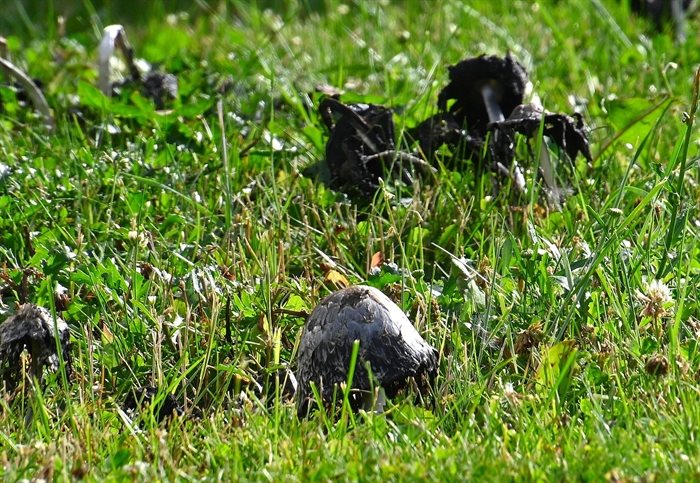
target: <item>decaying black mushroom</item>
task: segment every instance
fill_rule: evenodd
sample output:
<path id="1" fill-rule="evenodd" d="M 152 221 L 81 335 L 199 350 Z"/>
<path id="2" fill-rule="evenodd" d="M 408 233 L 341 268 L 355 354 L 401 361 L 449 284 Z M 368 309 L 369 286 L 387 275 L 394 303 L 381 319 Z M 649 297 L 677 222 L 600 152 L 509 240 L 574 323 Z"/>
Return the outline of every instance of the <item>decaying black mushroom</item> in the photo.
<path id="1" fill-rule="evenodd" d="M 336 187 L 349 186 L 358 186 L 364 191 L 374 191 L 378 185 L 378 180 L 383 174 L 383 165 L 379 162 L 368 163 L 364 160 L 368 156 L 374 156 L 382 152 L 393 150 L 395 133 L 391 110 L 381 106 L 362 104 L 345 104 L 333 98 L 326 98 L 321 103 L 319 108 L 322 119 L 331 132 L 326 147 L 326 161 L 332 177 L 331 183 Z"/>
<path id="2" fill-rule="evenodd" d="M 478 156 L 483 148 L 484 142 L 483 138 L 479 136 L 474 137 L 456 121 L 455 117 L 449 112 L 441 112 L 430 117 L 422 122 L 414 128 L 408 130 L 407 134 L 410 140 L 418 140 L 421 152 L 428 159 L 432 159 L 433 155 L 441 146 L 446 145 L 458 150 L 462 148 L 464 152 L 457 155 L 462 158 L 470 158 L 473 156 Z"/>
<path id="3" fill-rule="evenodd" d="M 576 113 L 571 116 L 559 113 L 550 113 L 533 104 L 516 106 L 507 119 L 489 124 L 489 128 L 493 133 L 489 149 L 494 165 L 502 170 L 508 172 L 506 166 L 510 166 L 515 156 L 515 132 L 530 138 L 537 136 L 541 125 L 543 129 L 543 135 L 549 138 L 574 161 L 580 152 L 586 160 L 591 161 L 591 156 L 587 129 L 580 114 Z M 546 186 L 545 192 L 553 206 L 558 207 L 569 193 L 568 189 L 559 187 L 556 178 L 553 165 L 546 144 L 542 143 L 538 154 L 540 171 Z"/>
<path id="4" fill-rule="evenodd" d="M 31 304 L 24 304 L 15 315 L 11 316 L 0 325 L 0 377 L 4 383 L 7 390 L 14 390 L 19 382 L 22 374 L 22 366 L 21 355 L 26 350 L 31 360 L 30 375 L 41 382 L 45 366 L 54 371 L 59 368 L 60 359 L 57 350 L 57 338 L 65 368 L 67 377 L 71 376 L 72 369 L 70 352 L 69 331 L 67 324 L 60 318 L 53 318 L 51 314 L 47 309 Z"/>
<path id="5" fill-rule="evenodd" d="M 466 59 L 455 65 L 448 67 L 450 82 L 440 93 L 438 99 L 438 108 L 442 111 L 447 110 L 449 100 L 455 101 L 448 109 L 458 124 L 467 128 L 471 132 L 484 133 L 489 122 L 501 121 L 511 113 L 514 108 L 522 103 L 528 79 L 527 73 L 524 67 L 509 54 L 504 57 L 482 55 L 478 57 Z"/>
<path id="6" fill-rule="evenodd" d="M 133 387 L 128 393 L 124 401 L 124 409 L 131 414 L 135 414 L 142 411 L 156 401 L 156 397 L 158 393 L 158 388 L 154 386 L 146 386 L 144 387 Z M 154 416 L 157 421 L 161 422 L 175 415 L 181 416 L 184 413 L 182 408 L 171 394 L 167 394 L 154 409 Z"/>
<path id="7" fill-rule="evenodd" d="M 178 94 L 178 83 L 177 78 L 173 74 L 157 71 L 149 71 L 149 72 L 136 78 L 130 77 L 122 81 L 116 82 L 112 84 L 112 91 L 113 95 L 121 95 L 122 91 L 136 88 L 140 90 L 141 94 L 145 97 L 151 99 L 154 103 L 156 109 L 164 109 L 167 104 L 177 98 Z"/>
<path id="8" fill-rule="evenodd" d="M 580 114 L 576 113 L 571 116 L 559 113 L 552 113 L 544 111 L 541 107 L 531 104 L 517 106 L 508 118 L 499 122 L 494 122 L 489 125 L 490 129 L 498 130 L 507 134 L 517 132 L 528 137 L 533 137 L 537 135 L 541 124 L 543 121 L 543 134 L 548 137 L 562 149 L 566 152 L 570 159 L 575 159 L 580 152 L 586 160 L 591 161 L 591 156 L 587 130 Z"/>
<path id="9" fill-rule="evenodd" d="M 297 376 L 299 381 L 297 396 L 297 409 L 300 417 L 305 416 L 315 404 L 311 384 L 315 385 L 324 403 L 332 403 L 335 394 L 338 400 L 342 399 L 341 385 L 347 382 L 354 342 L 359 340 L 359 351 L 350 394 L 350 404 L 355 409 L 371 407 L 373 385 L 367 367 L 387 397 L 392 398 L 405 387 L 410 379 L 415 380 L 419 390 L 424 391 L 437 372 L 437 351 L 422 339 L 401 309 L 379 290 L 368 286 L 353 286 L 336 292 L 322 300 L 309 317 L 306 323 L 299 348 Z"/>
<path id="10" fill-rule="evenodd" d="M 685 38 L 684 22 L 686 13 L 694 7 L 694 0 L 630 0 L 630 7 L 633 11 L 646 16 L 653 22 L 657 30 L 662 30 L 664 23 L 670 20 L 674 23 L 676 31 L 676 39 L 683 42 Z"/>
<path id="11" fill-rule="evenodd" d="M 456 159 L 471 158 L 475 160 L 477 168 L 481 168 L 480 158 L 487 139 L 488 127 L 490 123 L 503 121 L 511 113 L 514 108 L 522 103 L 528 80 L 526 69 L 509 54 L 504 57 L 482 55 L 466 59 L 448 68 L 450 81 L 440 92 L 438 98 L 439 113 L 423 122 L 408 132 L 410 138 L 418 140 L 422 151 L 427 159 L 432 159 L 434 152 L 442 145 L 448 146 Z M 503 149 L 496 138 L 489 149 L 499 157 L 498 151 Z"/>
<path id="12" fill-rule="evenodd" d="M 320 115 L 330 131 L 330 135 L 326 147 L 326 162 L 330 175 L 330 184 L 334 188 L 370 197 L 379 188 L 379 180 L 398 172 L 405 182 L 411 183 L 412 179 L 409 167 L 417 168 L 421 170 L 430 170 L 429 166 L 421 159 L 409 153 L 395 150 L 395 134 L 392 110 L 386 107 L 368 104 L 344 104 L 338 100 L 330 97 L 324 99 L 319 106 Z"/>
<path id="13" fill-rule="evenodd" d="M 449 68 L 450 83 L 440 92 L 438 99 L 439 112 L 407 132 L 410 138 L 419 142 L 421 150 L 428 159 L 432 159 L 434 152 L 444 145 L 448 147 L 454 159 L 472 158 L 478 171 L 484 166 L 500 176 L 511 178 L 514 187 L 523 192 L 526 188 L 523 172 L 515 160 L 516 133 L 532 138 L 539 133 L 540 123 L 544 122 L 544 135 L 553 141 L 573 160 L 580 153 L 590 162 L 591 157 L 587 131 L 580 114 L 569 115 L 547 112 L 535 106 L 522 104 L 529 77 L 524 67 L 509 54 L 504 57 L 482 55 L 478 57 L 469 58 Z M 538 155 L 540 170 L 547 186 L 546 194 L 556 206 L 568 190 L 558 188 L 546 144 L 542 144 Z"/>
<path id="14" fill-rule="evenodd" d="M 157 108 L 162 108 L 166 101 L 175 100 L 178 96 L 178 82 L 177 78 L 174 74 L 157 71 L 151 71 L 145 75 L 143 82 L 143 87 L 148 97 L 154 99 Z"/>

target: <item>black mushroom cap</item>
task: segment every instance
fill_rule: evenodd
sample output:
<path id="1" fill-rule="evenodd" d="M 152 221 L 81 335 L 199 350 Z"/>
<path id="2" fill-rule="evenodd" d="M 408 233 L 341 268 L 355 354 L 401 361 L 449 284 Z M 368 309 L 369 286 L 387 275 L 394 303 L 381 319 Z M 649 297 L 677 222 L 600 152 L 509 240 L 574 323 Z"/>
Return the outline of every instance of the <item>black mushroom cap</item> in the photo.
<path id="1" fill-rule="evenodd" d="M 440 93 L 438 99 L 438 106 L 440 110 L 446 110 L 448 101 L 454 99 L 454 103 L 449 110 L 460 125 L 466 124 L 468 131 L 485 131 L 490 120 L 483 96 L 484 85 L 490 87 L 496 101 L 500 107 L 504 117 L 508 117 L 514 108 L 522 103 L 528 79 L 528 75 L 524 67 L 509 54 L 504 57 L 482 55 L 478 57 L 466 59 L 448 68 L 450 82 Z"/>
<path id="2" fill-rule="evenodd" d="M 379 178 L 384 176 L 385 169 L 380 159 L 372 156 L 395 149 L 395 134 L 392 110 L 386 107 L 369 104 L 345 104 L 333 98 L 325 98 L 319 105 L 320 114 L 330 133 L 326 148 L 326 161 L 330 174 L 332 187 L 349 191 L 357 190 L 363 193 L 373 193 L 379 185 Z"/>
<path id="3" fill-rule="evenodd" d="M 70 352 L 69 329 L 66 323 L 60 318 L 53 319 L 51 312 L 44 308 L 33 304 L 26 304 L 21 306 L 15 315 L 11 316 L 0 325 L 0 386 L 3 382 L 7 390 L 13 390 L 17 385 L 22 374 L 21 355 L 26 349 L 31 358 L 31 375 L 41 381 L 44 367 L 48 366 L 52 370 L 57 370 L 59 366 L 59 357 L 57 352 L 56 337 L 57 335 L 66 371 L 67 378 L 71 376 L 72 369 Z"/>
<path id="4" fill-rule="evenodd" d="M 370 365 L 372 374 L 390 399 L 406 386 L 409 378 L 413 378 L 421 391 L 435 377 L 437 370 L 437 351 L 422 338 L 399 307 L 380 291 L 368 286 L 353 286 L 336 292 L 323 299 L 308 318 L 299 348 L 297 375 L 299 383 L 297 398 L 298 416 L 305 416 L 313 404 L 314 398 L 310 383 L 315 384 L 325 404 L 332 401 L 336 387 L 347 382 L 349 365 L 355 340 L 359 340 L 359 352 L 353 380 L 350 402 L 354 409 L 358 409 L 363 401 L 363 395 L 373 387 L 365 365 Z M 337 398 L 343 394 L 338 390 Z"/>
<path id="5" fill-rule="evenodd" d="M 135 414 L 150 405 L 154 403 L 159 392 L 158 388 L 154 386 L 145 386 L 143 387 L 132 387 L 125 398 L 123 405 L 126 410 Z M 155 409 L 154 416 L 159 423 L 175 415 L 182 416 L 185 412 L 172 394 L 168 394 L 163 397 L 159 406 Z"/>

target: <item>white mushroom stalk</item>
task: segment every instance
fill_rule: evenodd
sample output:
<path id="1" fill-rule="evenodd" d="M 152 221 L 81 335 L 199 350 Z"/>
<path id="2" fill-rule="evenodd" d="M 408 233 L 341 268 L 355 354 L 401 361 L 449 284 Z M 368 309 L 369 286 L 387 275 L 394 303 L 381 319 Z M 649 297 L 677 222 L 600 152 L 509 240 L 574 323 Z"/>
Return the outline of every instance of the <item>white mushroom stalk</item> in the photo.
<path id="1" fill-rule="evenodd" d="M 555 176 L 553 165 L 544 136 L 539 141 L 540 146 L 538 160 L 539 168 L 543 179 L 547 188 L 546 193 L 551 203 L 553 203 L 555 208 L 560 209 L 560 198 L 562 191 L 558 186 Z M 545 112 L 543 106 L 539 105 L 539 97 L 534 100 L 542 110 L 543 119 Z"/>
<path id="2" fill-rule="evenodd" d="M 497 123 L 505 120 L 505 116 L 501 107 L 498 102 L 497 94 L 489 83 L 485 83 L 481 88 L 481 93 L 490 123 Z M 503 174 L 511 178 L 516 188 L 523 193 L 527 193 L 525 180 L 521 169 L 517 162 L 515 162 L 512 176 L 510 170 L 499 162 L 495 167 Z M 497 143 L 499 132 L 496 130 L 493 134 Z M 545 145 L 544 150 L 547 150 Z"/>
<path id="3" fill-rule="evenodd" d="M 133 77 L 139 77 L 138 69 L 136 67 L 133 60 L 133 50 L 128 41 L 124 27 L 118 24 L 105 27 L 103 36 L 99 46 L 99 88 L 106 96 L 111 96 L 112 92 L 111 81 L 111 59 L 117 49 L 120 49 L 126 59 L 128 67 Z"/>
<path id="4" fill-rule="evenodd" d="M 538 159 L 543 178 L 548 189 L 548 194 L 557 207 L 559 204 L 558 198 L 560 190 L 555 179 L 553 166 L 545 140 L 543 138 L 540 143 L 539 155 Z M 497 99 L 497 96 L 490 84 L 486 82 L 481 89 L 481 93 L 490 123 L 496 123 L 504 121 L 505 117 Z M 519 166 L 516 163 L 514 181 L 516 186 L 521 192 L 526 192 L 525 181 Z M 497 167 L 507 175 L 509 170 L 501 165 Z M 493 135 L 498 136 L 498 130 Z"/>
<path id="5" fill-rule="evenodd" d="M 490 123 L 505 121 L 505 117 L 501 108 L 498 103 L 496 94 L 490 84 L 486 83 L 481 87 L 481 92 Z"/>
<path id="6" fill-rule="evenodd" d="M 685 43 L 686 39 L 685 22 L 685 13 L 683 5 L 683 0 L 671 0 L 671 15 L 674 22 L 675 28 L 675 39 L 677 43 L 681 44 Z"/>
<path id="7" fill-rule="evenodd" d="M 43 94 L 39 88 L 29 76 L 7 59 L 0 57 L 0 66 L 7 74 L 11 76 L 23 87 L 37 110 L 44 116 L 47 125 L 51 130 L 55 125 L 54 120 L 47 102 Z"/>

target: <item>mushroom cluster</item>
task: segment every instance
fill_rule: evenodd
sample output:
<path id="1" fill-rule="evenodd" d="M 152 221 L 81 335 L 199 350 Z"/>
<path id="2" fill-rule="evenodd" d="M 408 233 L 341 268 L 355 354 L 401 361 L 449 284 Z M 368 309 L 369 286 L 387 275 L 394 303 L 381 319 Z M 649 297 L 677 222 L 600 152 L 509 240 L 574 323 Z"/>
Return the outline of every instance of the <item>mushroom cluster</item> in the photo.
<path id="1" fill-rule="evenodd" d="M 335 399 L 342 400 L 342 393 L 338 389 L 348 381 L 348 372 L 355 341 L 359 341 L 359 351 L 349 398 L 352 409 L 374 408 L 373 379 L 386 396 L 392 398 L 413 379 L 420 392 L 425 391 L 429 382 L 435 377 L 437 370 L 437 351 L 422 338 L 399 307 L 380 291 L 372 287 L 359 285 L 346 288 L 336 292 L 323 299 L 310 315 L 304 329 L 298 353 L 297 374 L 298 381 L 297 408 L 299 416 L 305 416 L 314 406 L 313 383 L 325 404 L 329 404 Z"/>
<path id="2" fill-rule="evenodd" d="M 466 59 L 448 69 L 450 82 L 440 93 L 438 99 L 439 114 L 423 122 L 409 133 L 419 141 L 421 149 L 429 159 L 438 148 L 445 145 L 454 153 L 456 158 L 472 157 L 480 168 L 481 156 L 485 146 L 490 170 L 508 176 L 515 159 L 515 133 L 531 138 L 539 134 L 539 127 L 543 124 L 543 134 L 572 159 L 580 152 L 587 160 L 591 159 L 587 130 L 580 115 L 571 116 L 546 112 L 539 106 L 532 104 L 523 104 L 528 78 L 525 68 L 509 54 L 504 57 L 482 55 L 478 57 Z M 557 190 L 547 149 L 544 145 L 538 155 L 545 182 L 552 191 Z M 523 184 L 516 181 L 516 186 Z"/>
<path id="3" fill-rule="evenodd" d="M 483 55 L 466 59 L 449 68 L 449 82 L 438 95 L 437 113 L 407 131 L 407 139 L 418 144 L 418 152 L 401 151 L 395 148 L 392 110 L 382 106 L 359 104 L 346 105 L 332 97 L 325 98 L 319 105 L 320 115 L 330 132 L 326 148 L 326 164 L 331 176 L 331 186 L 349 192 L 358 192 L 366 197 L 371 196 L 379 186 L 379 177 L 398 177 L 409 185 L 413 179 L 412 173 L 423 174 L 433 169 L 430 164 L 436 160 L 435 154 L 444 146 L 452 153 L 453 162 L 463 159 L 473 159 L 479 173 L 483 166 L 498 175 L 514 177 L 516 187 L 524 190 L 524 183 L 515 159 L 516 134 L 531 138 L 537 137 L 543 125 L 543 134 L 572 160 L 579 154 L 591 161 L 587 130 L 581 116 L 547 112 L 535 104 L 523 104 L 529 80 L 526 69 L 509 54 L 504 57 Z M 549 195 L 563 192 L 557 188 L 548 149 L 543 143 L 537 157 Z M 552 199 L 558 205 L 558 195 Z"/>

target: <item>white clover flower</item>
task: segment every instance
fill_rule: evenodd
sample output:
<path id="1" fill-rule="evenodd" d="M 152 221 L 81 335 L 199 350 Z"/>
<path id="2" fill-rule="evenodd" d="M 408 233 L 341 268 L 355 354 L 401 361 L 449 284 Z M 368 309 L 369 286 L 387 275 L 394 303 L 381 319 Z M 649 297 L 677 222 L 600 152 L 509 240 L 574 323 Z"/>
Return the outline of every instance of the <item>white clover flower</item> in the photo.
<path id="1" fill-rule="evenodd" d="M 641 315 L 658 319 L 669 314 L 669 308 L 673 305 L 674 301 L 670 288 L 663 281 L 655 279 L 648 283 L 643 279 L 643 284 L 644 292 L 637 290 L 636 295 L 639 300 L 644 304 Z"/>

